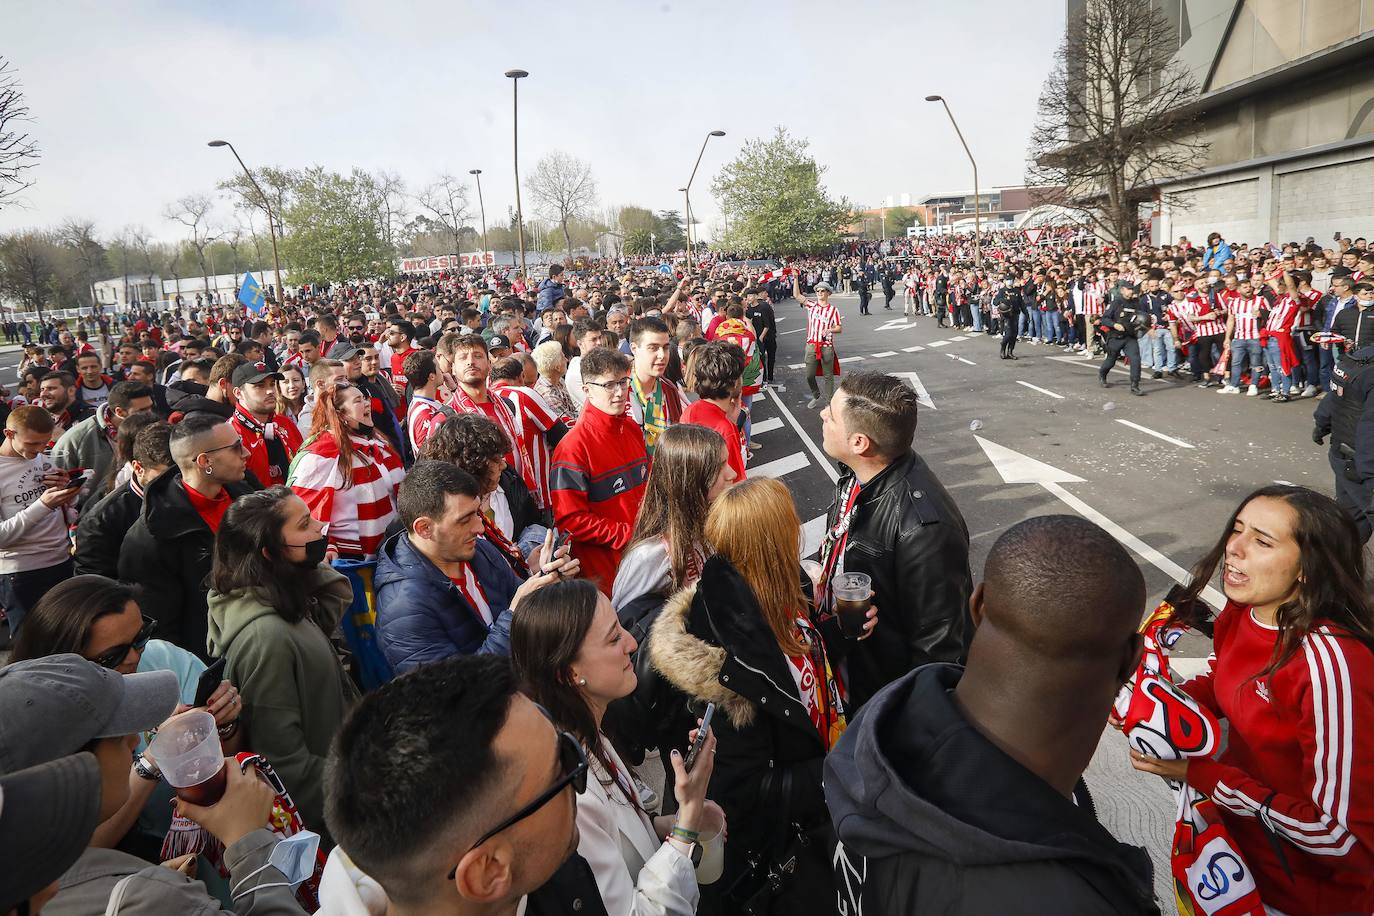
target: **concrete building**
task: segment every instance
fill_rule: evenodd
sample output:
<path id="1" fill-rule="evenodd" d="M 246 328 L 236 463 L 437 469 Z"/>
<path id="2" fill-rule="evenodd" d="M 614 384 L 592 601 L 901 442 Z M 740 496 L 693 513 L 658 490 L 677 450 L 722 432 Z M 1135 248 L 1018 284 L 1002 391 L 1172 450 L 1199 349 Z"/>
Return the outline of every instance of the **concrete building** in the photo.
<path id="1" fill-rule="evenodd" d="M 1218 231 L 1229 240 L 1252 243 L 1314 240 L 1329 245 L 1335 232 L 1351 238 L 1374 235 L 1374 0 L 1154 0 L 1179 31 L 1179 47 L 1173 60 L 1196 76 L 1202 93 L 1190 106 L 1199 114 L 1210 149 L 1198 172 L 1161 185 L 1151 233 L 1155 243 L 1174 242 L 1182 235 L 1201 244 L 1209 231 Z M 1070 18 L 1087 0 L 1068 0 Z"/>

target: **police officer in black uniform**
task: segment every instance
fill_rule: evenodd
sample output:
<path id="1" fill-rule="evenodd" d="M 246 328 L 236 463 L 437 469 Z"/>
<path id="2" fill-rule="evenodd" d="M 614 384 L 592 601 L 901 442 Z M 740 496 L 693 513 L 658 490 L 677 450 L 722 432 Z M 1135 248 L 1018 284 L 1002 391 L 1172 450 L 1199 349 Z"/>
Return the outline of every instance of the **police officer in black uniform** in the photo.
<path id="1" fill-rule="evenodd" d="M 1332 438 L 1329 451 L 1329 461 L 1334 473 L 1337 501 L 1355 518 L 1363 541 L 1368 541 L 1374 528 L 1374 428 L 1374 345 L 1368 345 L 1346 354 L 1332 371 L 1332 391 L 1319 403 L 1314 415 L 1313 439 L 1318 444 L 1323 444 L 1328 433 Z"/>
<path id="2" fill-rule="evenodd" d="M 1000 324 L 1002 336 L 1001 347 L 1001 358 L 1013 360 L 1019 359 L 1013 354 L 1017 339 L 1017 333 L 1019 316 L 1022 309 L 1022 299 L 1020 289 L 1011 281 L 1004 278 L 993 297 L 993 309 Z"/>
<path id="3" fill-rule="evenodd" d="M 871 296 L 871 268 L 866 264 L 861 264 L 855 271 L 853 284 L 859 296 L 860 315 L 870 315 L 869 306 Z"/>
<path id="4" fill-rule="evenodd" d="M 1149 317 L 1138 301 L 1139 289 L 1133 280 L 1120 283 L 1117 294 L 1100 319 L 1100 323 L 1106 332 L 1106 356 L 1099 369 L 1099 379 L 1102 387 L 1110 387 L 1107 378 L 1111 369 L 1124 354 L 1129 360 L 1131 394 L 1138 396 L 1143 394 L 1140 388 L 1141 371 L 1138 335 L 1149 325 Z"/>
<path id="5" fill-rule="evenodd" d="M 763 291 L 756 287 L 749 287 L 743 291 L 750 301 L 745 313 L 752 326 L 762 352 L 764 384 L 785 391 L 783 386 L 775 384 L 774 375 L 776 362 L 777 344 L 776 315 L 772 305 Z"/>

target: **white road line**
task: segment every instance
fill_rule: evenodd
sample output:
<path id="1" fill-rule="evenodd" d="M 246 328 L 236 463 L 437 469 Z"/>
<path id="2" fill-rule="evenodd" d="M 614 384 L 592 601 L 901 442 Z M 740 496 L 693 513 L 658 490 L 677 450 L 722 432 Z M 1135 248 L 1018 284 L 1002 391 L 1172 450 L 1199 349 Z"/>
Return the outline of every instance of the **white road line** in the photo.
<path id="1" fill-rule="evenodd" d="M 910 371 L 892 373 L 897 377 L 907 379 L 918 396 L 918 403 L 932 410 L 937 409 L 927 390 L 919 378 L 916 372 Z"/>
<path id="2" fill-rule="evenodd" d="M 1275 484 L 1291 486 L 1295 485 L 1291 481 L 1283 480 L 1274 480 Z"/>
<path id="3" fill-rule="evenodd" d="M 802 558 L 817 553 L 824 535 L 826 516 L 822 515 L 805 522 L 803 526 L 801 553 Z"/>
<path id="4" fill-rule="evenodd" d="M 788 320 L 789 316 L 777 316 L 774 321 L 781 321 Z"/>
<path id="5" fill-rule="evenodd" d="M 1080 357 L 1056 356 L 1049 356 L 1045 359 L 1057 361 L 1099 372 L 1100 368 L 1100 361 L 1096 360 L 1090 361 L 1085 361 Z M 1142 374 L 1142 381 L 1158 384 L 1170 384 L 1168 379 L 1154 379 Z M 1113 371 L 1129 373 L 1129 367 L 1119 363 L 1113 367 Z"/>
<path id="6" fill-rule="evenodd" d="M 779 410 L 784 418 L 794 430 L 802 441 L 812 453 L 821 467 L 834 483 L 838 481 L 839 474 L 832 463 L 816 443 L 806 434 L 795 417 L 774 390 L 768 388 L 767 393 Z"/>
<path id="7" fill-rule="evenodd" d="M 770 418 L 754 422 L 751 424 L 751 435 L 755 435 L 772 431 L 781 428 L 783 424 L 782 418 L 777 417 Z"/>
<path id="8" fill-rule="evenodd" d="M 779 336 L 796 333 L 804 332 L 807 329 L 803 327 L 801 328 L 796 328 L 791 330 L 779 332 Z"/>
<path id="9" fill-rule="evenodd" d="M 850 362 L 857 361 L 864 361 L 865 357 L 857 355 L 845 357 L 845 360 Z"/>
<path id="10" fill-rule="evenodd" d="M 794 471 L 807 467 L 811 462 L 804 452 L 796 452 L 781 458 L 777 459 L 748 470 L 751 477 L 761 477 L 780 478 Z"/>
<path id="11" fill-rule="evenodd" d="M 954 359 L 962 363 L 969 365 L 976 365 L 976 363 L 961 356 L 958 356 L 954 354 L 948 354 Z"/>
<path id="12" fill-rule="evenodd" d="M 1125 419 L 1117 419 L 1116 422 L 1175 445 L 1189 449 L 1194 449 L 1195 446 L 1187 442 L 1159 432 Z"/>
<path id="13" fill-rule="evenodd" d="M 925 349 L 925 347 L 921 345 L 913 345 L 913 346 L 902 348 L 902 352 L 906 352 L 910 353 L 915 352 L 919 352 Z"/>
<path id="14" fill-rule="evenodd" d="M 896 351 L 884 351 L 881 352 L 870 354 L 870 358 L 882 358 L 891 356 L 896 355 Z"/>
<path id="15" fill-rule="evenodd" d="M 1018 379 L 1017 384 L 1057 399 L 1064 399 L 1064 396 L 1049 390 Z"/>
<path id="16" fill-rule="evenodd" d="M 934 348 L 938 347 L 947 346 L 949 342 L 946 340 L 935 340 L 930 343 L 928 347 Z"/>
<path id="17" fill-rule="evenodd" d="M 962 336 L 957 336 L 947 339 L 951 342 L 957 342 L 964 341 L 968 339 L 966 336 L 960 335 Z"/>
<path id="18" fill-rule="evenodd" d="M 805 367 L 805 363 L 801 364 L 789 364 L 788 368 L 793 370 L 797 369 L 801 369 Z"/>

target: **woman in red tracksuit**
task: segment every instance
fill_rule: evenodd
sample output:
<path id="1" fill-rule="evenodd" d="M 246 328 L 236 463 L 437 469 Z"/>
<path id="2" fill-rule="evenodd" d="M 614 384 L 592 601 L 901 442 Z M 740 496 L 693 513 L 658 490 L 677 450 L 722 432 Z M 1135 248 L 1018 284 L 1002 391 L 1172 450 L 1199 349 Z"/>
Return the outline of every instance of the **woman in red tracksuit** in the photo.
<path id="1" fill-rule="evenodd" d="M 1229 723 L 1226 746 L 1217 759 L 1163 761 L 1131 751 L 1136 769 L 1186 782 L 1215 801 L 1227 828 L 1254 873 L 1260 896 L 1269 911 L 1288 915 L 1374 913 L 1374 607 L 1364 588 L 1365 560 L 1354 522 L 1332 499 L 1300 486 L 1272 485 L 1257 490 L 1242 503 L 1216 547 L 1195 567 L 1189 593 L 1194 599 L 1221 565 L 1227 605 L 1216 619 L 1210 670 L 1181 686 L 1186 692 Z"/>

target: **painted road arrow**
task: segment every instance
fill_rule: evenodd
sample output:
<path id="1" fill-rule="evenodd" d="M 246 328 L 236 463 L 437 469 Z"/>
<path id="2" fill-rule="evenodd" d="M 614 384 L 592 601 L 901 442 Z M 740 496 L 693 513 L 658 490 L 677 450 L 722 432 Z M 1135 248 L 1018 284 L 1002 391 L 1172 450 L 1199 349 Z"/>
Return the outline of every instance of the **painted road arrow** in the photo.
<path id="1" fill-rule="evenodd" d="M 921 405 L 933 410 L 938 409 L 915 371 L 904 371 L 891 373 L 895 377 L 906 380 L 918 395 L 918 401 Z"/>
<path id="2" fill-rule="evenodd" d="M 1009 484 L 1032 483 L 1040 485 L 1083 517 L 1099 525 L 1129 549 L 1179 583 L 1186 583 L 1190 577 L 1190 572 L 1065 489 L 1063 484 L 1086 482 L 1082 478 L 975 435 L 976 440 L 1005 482 Z M 1224 608 L 1226 597 L 1209 585 L 1202 592 L 1202 598 L 1217 609 Z"/>

